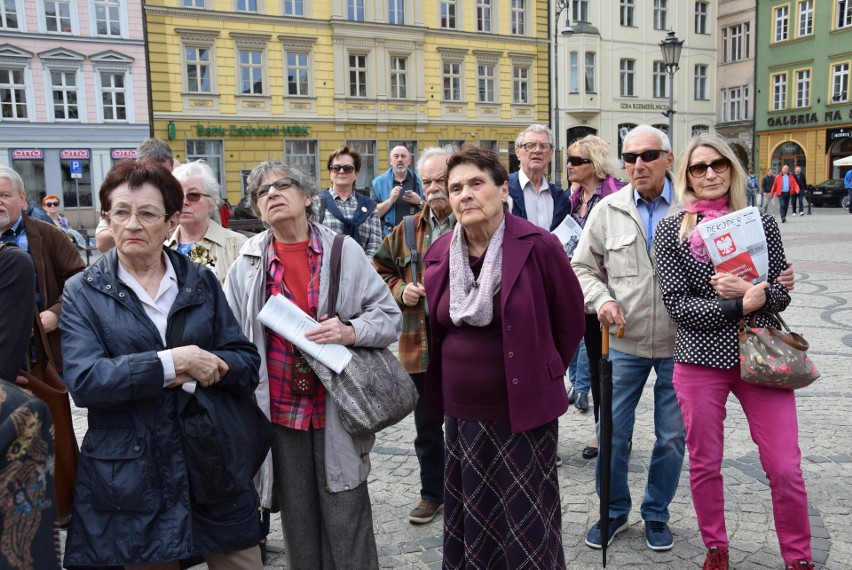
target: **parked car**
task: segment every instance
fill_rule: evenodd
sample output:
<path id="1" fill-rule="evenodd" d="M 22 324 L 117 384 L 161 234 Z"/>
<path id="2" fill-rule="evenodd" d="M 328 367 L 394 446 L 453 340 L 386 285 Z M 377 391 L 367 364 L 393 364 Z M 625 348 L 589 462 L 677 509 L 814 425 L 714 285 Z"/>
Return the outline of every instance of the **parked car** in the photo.
<path id="1" fill-rule="evenodd" d="M 814 188 L 811 199 L 813 206 L 821 206 L 825 205 L 834 206 L 841 206 L 847 210 L 849 206 L 849 199 L 848 192 L 845 188 L 843 179 L 830 179 L 817 184 Z"/>
<path id="2" fill-rule="evenodd" d="M 244 196 L 233 209 L 233 213 L 229 222 L 229 229 L 242 233 L 246 235 L 250 236 L 263 230 L 264 228 L 261 220 L 256 217 L 251 209 L 248 196 Z"/>

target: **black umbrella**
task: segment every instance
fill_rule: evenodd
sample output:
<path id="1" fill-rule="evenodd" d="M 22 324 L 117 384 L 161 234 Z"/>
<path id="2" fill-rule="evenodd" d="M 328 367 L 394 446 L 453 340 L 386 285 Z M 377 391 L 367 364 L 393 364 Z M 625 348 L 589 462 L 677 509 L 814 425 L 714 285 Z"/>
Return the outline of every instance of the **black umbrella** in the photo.
<path id="1" fill-rule="evenodd" d="M 609 517 L 611 474 L 612 437 L 613 428 L 612 407 L 612 364 L 609 358 L 609 327 L 602 325 L 602 343 L 601 360 L 599 364 L 600 394 L 600 408 L 599 412 L 600 432 L 599 440 L 600 490 L 600 509 L 599 513 L 601 530 L 602 561 L 604 569 L 606 565 L 606 558 L 609 534 Z M 618 333 L 619 337 L 623 335 L 623 328 L 619 326 Z"/>

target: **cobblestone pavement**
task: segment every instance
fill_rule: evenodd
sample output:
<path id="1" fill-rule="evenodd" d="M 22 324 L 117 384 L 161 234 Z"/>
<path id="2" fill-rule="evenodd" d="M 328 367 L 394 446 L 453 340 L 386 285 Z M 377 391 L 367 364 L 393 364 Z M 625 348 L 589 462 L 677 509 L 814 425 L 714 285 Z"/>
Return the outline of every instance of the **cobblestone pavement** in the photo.
<path id="1" fill-rule="evenodd" d="M 827 570 L 852 569 L 852 386 L 849 382 L 852 356 L 852 216 L 838 208 L 814 208 L 812 216 L 791 217 L 781 227 L 788 259 L 794 262 L 796 284 L 792 302 L 785 315 L 788 324 L 810 341 L 812 358 L 823 375 L 814 385 L 797 393 L 803 468 L 811 506 L 812 544 L 817 567 Z M 409 524 L 406 515 L 419 499 L 418 467 L 412 444 L 415 429 L 411 417 L 379 434 L 372 456 L 373 468 L 369 481 L 380 566 L 389 569 L 433 569 L 442 567 L 442 517 L 421 527 Z M 729 400 L 723 475 L 725 480 L 727 524 L 731 545 L 731 564 L 737 570 L 783 569 L 773 523 L 769 491 L 740 406 L 733 397 Z M 630 467 L 630 485 L 634 503 L 629 529 L 618 537 L 608 551 L 608 568 L 656 567 L 677 570 L 701 567 L 705 552 L 698 531 L 688 485 L 688 458 L 681 475 L 680 486 L 669 512 L 676 545 L 670 552 L 654 552 L 645 547 L 644 528 L 636 506 L 641 502 L 653 440 L 652 378 L 638 407 Z M 565 464 L 558 469 L 562 491 L 563 535 L 568 569 L 601 568 L 600 552 L 591 550 L 583 542 L 587 529 L 597 520 L 598 501 L 594 491 L 594 461 L 582 460 L 580 452 L 593 434 L 592 413 L 582 414 L 573 408 L 560 419 L 559 452 Z M 270 537 L 274 544 L 281 541 L 280 521 L 274 517 Z M 267 569 L 286 569 L 283 554 L 269 560 Z M 75 411 L 81 439 L 85 429 L 85 410 Z"/>

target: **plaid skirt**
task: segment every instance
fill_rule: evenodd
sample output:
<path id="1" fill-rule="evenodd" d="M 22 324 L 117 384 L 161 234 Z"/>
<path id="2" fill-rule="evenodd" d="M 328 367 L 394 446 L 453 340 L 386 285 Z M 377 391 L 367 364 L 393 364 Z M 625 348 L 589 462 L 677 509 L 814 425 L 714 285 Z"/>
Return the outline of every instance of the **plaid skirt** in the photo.
<path id="1" fill-rule="evenodd" d="M 467 421 L 447 416 L 445 420 L 446 444 L 444 536 L 443 568 L 450 570 L 474 570 L 565 569 L 565 561 L 562 540 L 560 495 L 555 463 L 559 424 L 555 420 L 538 428 L 514 435 L 508 422 Z"/>

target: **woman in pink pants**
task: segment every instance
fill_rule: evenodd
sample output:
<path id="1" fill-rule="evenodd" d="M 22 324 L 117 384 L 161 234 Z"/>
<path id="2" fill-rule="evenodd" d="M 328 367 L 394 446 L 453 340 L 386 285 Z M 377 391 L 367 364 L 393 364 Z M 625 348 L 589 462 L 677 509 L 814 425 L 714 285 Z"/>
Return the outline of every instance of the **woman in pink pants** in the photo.
<path id="1" fill-rule="evenodd" d="M 783 311 L 791 301 L 787 288 L 776 281 L 786 264 L 778 226 L 771 215 L 761 214 L 769 255 L 768 280 L 757 285 L 731 274 L 716 272 L 695 228 L 697 224 L 746 207 L 746 174 L 729 146 L 717 135 L 704 133 L 693 138 L 680 157 L 674 181 L 676 195 L 685 209 L 661 222 L 656 230 L 654 244 L 663 300 L 672 319 L 678 324 L 674 356 L 674 384 L 687 432 L 686 441 L 689 452 L 691 489 L 701 535 L 708 550 L 703 570 L 728 570 L 728 543 L 724 514 L 724 491 L 721 471 L 727 398 L 731 392 L 737 397 L 746 415 L 751 435 L 758 447 L 761 462 L 770 486 L 776 529 L 786 569 L 813 569 L 807 499 L 801 466 L 794 392 L 752 385 L 740 380 L 737 328 L 741 317 L 759 311 Z M 777 325 L 770 316 L 762 312 L 757 318 L 758 326 Z"/>

